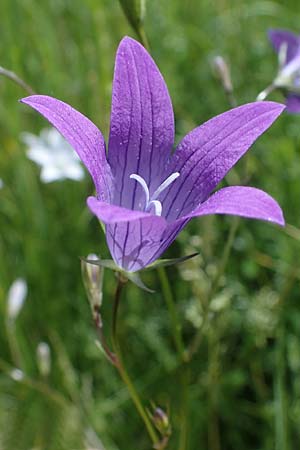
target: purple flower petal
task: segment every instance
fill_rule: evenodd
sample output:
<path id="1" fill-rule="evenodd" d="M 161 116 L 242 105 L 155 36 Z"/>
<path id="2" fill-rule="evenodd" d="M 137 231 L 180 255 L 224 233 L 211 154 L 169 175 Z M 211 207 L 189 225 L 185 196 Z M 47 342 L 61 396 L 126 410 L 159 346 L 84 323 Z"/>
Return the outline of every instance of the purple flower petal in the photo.
<path id="1" fill-rule="evenodd" d="M 144 194 L 142 190 L 137 188 L 137 183 L 129 178 L 131 174 L 137 174 L 143 177 L 152 193 L 162 181 L 166 160 L 170 154 L 174 139 L 174 122 L 172 105 L 166 85 L 156 65 L 145 49 L 133 39 L 126 37 L 121 41 L 116 58 L 113 87 L 111 121 L 109 144 L 108 159 L 112 168 L 113 174 L 118 181 L 113 203 L 132 209 L 136 209 L 140 203 L 144 201 Z"/>
<path id="2" fill-rule="evenodd" d="M 232 109 L 208 121 L 188 134 L 180 143 L 171 162 L 172 172 L 178 171 L 181 175 L 170 187 L 166 192 L 164 199 L 160 199 L 163 203 L 164 215 L 170 222 L 187 215 L 206 199 L 211 192 L 259 136 L 270 126 L 283 110 L 285 106 L 272 102 L 256 102 Z"/>
<path id="3" fill-rule="evenodd" d="M 187 218 L 198 216 L 213 214 L 227 214 L 240 216 L 255 219 L 263 220 L 276 223 L 284 227 L 285 222 L 282 211 L 277 202 L 270 196 L 264 192 L 255 188 L 240 186 L 233 186 L 221 189 L 214 194 L 192 212 L 187 215 Z"/>
<path id="4" fill-rule="evenodd" d="M 111 224 L 135 221 L 139 219 L 150 219 L 155 221 L 159 224 L 161 228 L 164 228 L 167 224 L 164 218 L 160 216 L 156 216 L 146 212 L 139 210 L 130 210 L 126 208 L 114 205 L 105 202 L 99 201 L 96 197 L 88 197 L 87 202 L 89 208 L 100 220 L 106 224 L 110 223 Z"/>
<path id="5" fill-rule="evenodd" d="M 268 36 L 271 43 L 275 51 L 278 53 L 280 48 L 282 44 L 286 42 L 288 46 L 287 49 L 287 57 L 286 64 L 290 61 L 299 53 L 300 37 L 292 32 L 286 30 L 276 29 L 272 29 L 268 31 Z"/>
<path id="6" fill-rule="evenodd" d="M 295 94 L 291 94 L 287 96 L 286 101 L 286 111 L 290 113 L 300 113 L 300 96 Z"/>
<path id="7" fill-rule="evenodd" d="M 125 208 L 107 204 L 99 201 L 94 197 L 89 197 L 87 201 L 90 210 L 102 221 L 106 224 L 106 236 L 108 245 L 113 258 L 116 264 L 126 270 L 132 272 L 139 270 L 147 265 L 147 261 L 151 261 L 154 254 L 161 254 L 163 250 L 159 251 L 162 246 L 163 235 L 166 229 L 167 224 L 164 218 L 140 211 L 129 210 Z"/>
<path id="8" fill-rule="evenodd" d="M 111 194 L 112 177 L 110 168 L 106 159 L 105 148 L 105 143 L 102 134 L 94 124 L 86 117 L 65 103 L 52 97 L 39 95 L 35 95 L 21 99 L 21 102 L 30 106 L 36 110 L 41 114 L 58 130 L 74 149 L 92 176 L 99 198 L 104 201 L 109 201 Z"/>

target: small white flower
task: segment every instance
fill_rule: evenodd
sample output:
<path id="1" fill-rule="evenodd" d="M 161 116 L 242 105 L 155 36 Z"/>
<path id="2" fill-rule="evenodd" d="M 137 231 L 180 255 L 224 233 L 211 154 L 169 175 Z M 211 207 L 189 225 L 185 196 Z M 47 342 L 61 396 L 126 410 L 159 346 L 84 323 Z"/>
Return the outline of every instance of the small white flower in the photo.
<path id="1" fill-rule="evenodd" d="M 11 370 L 10 374 L 11 378 L 15 381 L 22 381 L 24 378 L 24 374 L 20 369 L 16 368 L 15 368 Z"/>
<path id="2" fill-rule="evenodd" d="M 21 310 L 27 295 L 27 284 L 25 280 L 21 278 L 17 278 L 12 284 L 9 290 L 7 298 L 7 314 L 9 319 L 15 320 Z"/>
<path id="3" fill-rule="evenodd" d="M 21 137 L 23 142 L 28 146 L 27 157 L 36 163 L 42 168 L 40 176 L 42 182 L 47 183 L 68 178 L 74 180 L 78 181 L 84 178 L 84 170 L 76 153 L 55 128 L 48 129 L 44 129 L 41 131 L 39 136 L 29 133 L 22 133 Z"/>
<path id="4" fill-rule="evenodd" d="M 0 189 L 3 188 L 4 184 L 2 179 L 0 177 Z"/>

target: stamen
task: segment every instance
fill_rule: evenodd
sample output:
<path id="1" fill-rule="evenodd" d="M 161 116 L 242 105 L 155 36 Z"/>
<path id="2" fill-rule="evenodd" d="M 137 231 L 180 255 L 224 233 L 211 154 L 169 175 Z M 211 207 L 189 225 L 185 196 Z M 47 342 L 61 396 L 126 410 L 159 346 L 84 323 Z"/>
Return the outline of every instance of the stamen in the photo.
<path id="1" fill-rule="evenodd" d="M 155 190 L 154 194 L 150 197 L 149 189 L 144 179 L 140 175 L 136 174 L 131 174 L 129 179 L 133 179 L 139 183 L 144 191 L 146 197 L 145 206 L 145 211 L 149 210 L 151 206 L 153 206 L 155 215 L 161 216 L 162 212 L 162 206 L 161 202 L 157 199 L 162 192 L 175 180 L 179 177 L 180 173 L 178 172 L 174 172 Z"/>
<path id="2" fill-rule="evenodd" d="M 173 173 L 158 187 L 152 196 L 152 199 L 156 199 L 172 182 L 180 176 L 180 173 L 178 172 L 174 172 L 176 173 Z"/>
<path id="3" fill-rule="evenodd" d="M 161 216 L 162 212 L 162 205 L 160 201 L 156 200 L 151 200 L 149 204 L 148 203 L 148 208 L 147 208 L 148 210 L 151 205 L 155 206 L 154 207 L 155 213 L 155 215 L 160 216 Z"/>
<path id="4" fill-rule="evenodd" d="M 137 174 L 131 174 L 130 177 L 130 179 L 134 179 L 140 184 L 144 191 L 146 196 L 146 209 L 148 205 L 150 200 L 150 196 L 148 187 L 145 181 L 142 177 Z"/>

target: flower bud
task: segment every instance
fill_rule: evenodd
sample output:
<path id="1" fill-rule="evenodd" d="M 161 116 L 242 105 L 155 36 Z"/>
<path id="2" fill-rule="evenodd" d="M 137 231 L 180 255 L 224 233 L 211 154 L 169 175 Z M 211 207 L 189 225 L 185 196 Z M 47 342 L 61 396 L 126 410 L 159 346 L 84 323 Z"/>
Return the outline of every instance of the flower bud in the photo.
<path id="1" fill-rule="evenodd" d="M 10 376 L 13 380 L 18 382 L 23 380 L 24 379 L 24 375 L 23 371 L 17 368 L 11 369 Z"/>
<path id="2" fill-rule="evenodd" d="M 102 290 L 103 282 L 103 276 L 104 268 L 100 266 L 89 263 L 86 261 L 82 260 L 81 264 L 82 272 L 82 276 L 87 295 L 91 305 L 92 310 L 100 309 L 102 302 L 103 294 Z M 87 260 L 92 260 L 97 261 L 99 258 L 95 254 L 91 254 L 87 256 Z"/>
<path id="3" fill-rule="evenodd" d="M 37 362 L 39 370 L 41 374 L 41 375 L 45 376 L 49 375 L 51 367 L 51 354 L 49 345 L 45 342 L 40 342 L 37 347 L 36 354 L 37 352 Z"/>
<path id="4" fill-rule="evenodd" d="M 169 419 L 167 414 L 164 410 L 159 407 L 155 407 L 155 408 L 152 414 L 152 420 L 155 426 L 161 435 L 165 436 L 170 434 L 170 424 Z"/>
<path id="5" fill-rule="evenodd" d="M 213 58 L 212 65 L 215 74 L 217 78 L 221 81 L 223 88 L 226 92 L 232 92 L 233 88 L 229 68 L 226 62 L 222 56 L 217 56 Z"/>
<path id="6" fill-rule="evenodd" d="M 22 308 L 27 295 L 27 284 L 25 280 L 21 278 L 17 278 L 12 284 L 8 292 L 7 301 L 7 315 L 10 320 L 15 320 Z"/>

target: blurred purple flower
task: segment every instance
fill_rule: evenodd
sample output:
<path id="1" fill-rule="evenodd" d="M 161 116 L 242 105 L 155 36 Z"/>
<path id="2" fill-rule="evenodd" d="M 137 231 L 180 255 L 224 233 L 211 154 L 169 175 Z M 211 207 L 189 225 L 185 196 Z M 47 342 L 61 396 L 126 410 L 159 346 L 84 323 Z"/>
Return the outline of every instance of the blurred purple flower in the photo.
<path id="1" fill-rule="evenodd" d="M 269 39 L 278 56 L 279 67 L 277 75 L 272 84 L 259 94 L 258 100 L 264 100 L 274 89 L 278 89 L 282 90 L 286 97 L 286 110 L 291 113 L 300 113 L 300 36 L 286 30 L 277 29 L 273 29 L 268 32 Z"/>
<path id="2" fill-rule="evenodd" d="M 269 195 L 255 188 L 237 186 L 224 188 L 210 196 L 214 189 L 255 140 L 268 128 L 283 110 L 284 106 L 271 102 L 256 102 L 233 109 L 210 120 L 184 137 L 172 155 L 172 148 L 174 141 L 174 121 L 172 105 L 166 85 L 156 65 L 145 49 L 133 39 L 125 37 L 117 50 L 113 87 L 110 133 L 107 156 L 103 136 L 96 126 L 88 119 L 65 103 L 47 96 L 31 96 L 21 100 L 39 112 L 53 124 L 73 147 L 89 171 L 95 184 L 97 196 L 88 198 L 87 203 L 90 209 L 106 226 L 107 242 L 115 263 L 128 272 L 138 271 L 153 262 L 162 254 L 192 217 L 210 214 L 230 214 L 269 221 L 283 225 L 284 221 L 281 209 Z"/>

